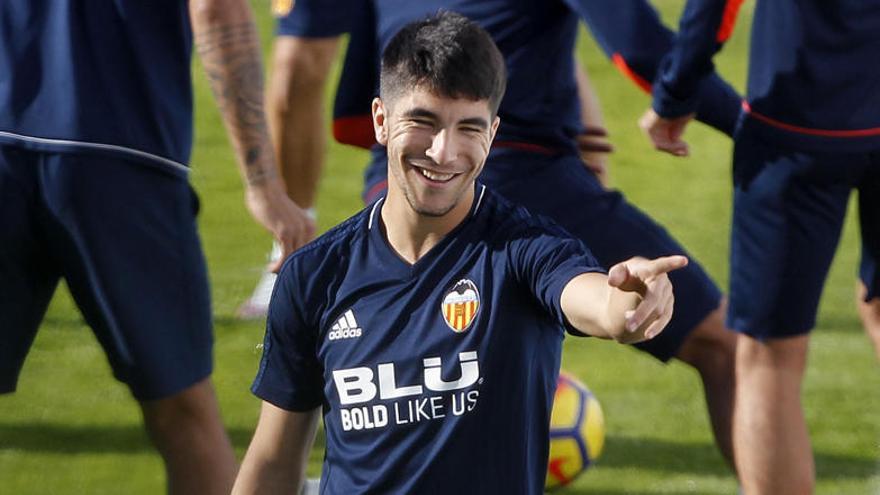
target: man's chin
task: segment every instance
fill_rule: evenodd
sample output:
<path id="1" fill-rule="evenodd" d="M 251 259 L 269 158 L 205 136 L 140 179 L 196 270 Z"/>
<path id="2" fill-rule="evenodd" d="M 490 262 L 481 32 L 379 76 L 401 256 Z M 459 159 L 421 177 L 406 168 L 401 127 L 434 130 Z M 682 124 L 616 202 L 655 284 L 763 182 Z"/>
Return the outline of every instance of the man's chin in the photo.
<path id="1" fill-rule="evenodd" d="M 463 198 L 461 194 L 456 198 L 454 194 L 448 194 L 452 191 L 446 191 L 446 194 L 421 194 L 417 193 L 412 195 L 408 194 L 404 195 L 413 211 L 422 216 L 433 218 L 437 218 L 445 216 L 455 209 L 461 202 Z"/>
<path id="2" fill-rule="evenodd" d="M 457 203 L 453 201 L 447 203 L 437 204 L 432 204 L 422 201 L 409 201 L 411 208 L 418 214 L 425 217 L 438 218 L 444 216 L 454 209 Z"/>
<path id="3" fill-rule="evenodd" d="M 438 218 L 442 217 L 446 215 L 451 211 L 452 211 L 455 205 L 448 206 L 442 207 L 428 207 L 421 205 L 412 205 L 415 212 L 422 216 L 434 218 Z"/>

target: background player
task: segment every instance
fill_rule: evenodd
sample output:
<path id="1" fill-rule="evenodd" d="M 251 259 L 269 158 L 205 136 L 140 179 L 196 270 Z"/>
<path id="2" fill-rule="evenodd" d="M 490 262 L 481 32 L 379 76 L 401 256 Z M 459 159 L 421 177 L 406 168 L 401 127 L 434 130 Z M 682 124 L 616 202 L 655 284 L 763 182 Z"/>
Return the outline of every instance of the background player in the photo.
<path id="1" fill-rule="evenodd" d="M 880 66 L 875 62 L 880 44 L 880 1 L 836 2 L 778 0 L 758 2 L 753 24 L 748 93 L 745 115 L 735 135 L 734 166 L 734 214 L 732 227 L 729 325 L 741 334 L 737 350 L 736 450 L 738 470 L 745 493 L 776 494 L 810 494 L 814 486 L 814 465 L 800 397 L 810 330 L 814 327 L 819 298 L 841 231 L 850 189 L 858 189 L 862 232 L 861 297 L 860 312 L 870 333 L 880 311 L 878 261 L 880 254 L 880 203 Z M 689 152 L 682 136 L 700 99 L 696 91 L 712 68 L 711 57 L 730 36 L 740 2 L 692 0 L 686 5 L 678 38 L 654 86 L 653 108 L 642 118 L 642 125 L 657 148 L 681 156 Z"/>
<path id="2" fill-rule="evenodd" d="M 0 3 L 0 162 L 0 263 L 2 331 L 0 346 L 0 392 L 14 391 L 23 362 L 60 277 L 64 278 L 78 306 L 106 352 L 116 377 L 127 384 L 142 408 L 146 429 L 165 462 L 170 493 L 228 493 L 236 471 L 235 457 L 222 425 L 210 378 L 212 366 L 211 315 L 206 270 L 194 221 L 198 202 L 187 181 L 192 132 L 190 57 L 193 34 L 234 144 L 246 186 L 246 204 L 255 218 L 272 232 L 288 252 L 309 236 L 314 228 L 287 195 L 277 173 L 262 110 L 262 75 L 257 34 L 245 0 L 221 0 L 145 2 L 119 1 L 95 9 L 83 1 L 56 2 L 11 0 Z"/>
<path id="3" fill-rule="evenodd" d="M 650 261 L 639 257 L 614 266 L 607 278 L 580 242 L 566 236 L 562 230 L 510 204 L 474 181 L 483 167 L 499 122 L 496 112 L 505 86 L 504 61 L 488 34 L 459 14 L 445 13 L 405 27 L 388 45 L 382 60 L 381 96 L 372 103 L 376 140 L 388 146 L 389 194 L 294 255 L 281 271 L 270 311 L 263 358 L 253 391 L 265 401 L 257 429 L 233 493 L 283 493 L 299 484 L 322 405 L 328 441 L 321 489 L 329 493 L 541 493 L 546 472 L 549 413 L 560 358 L 563 330 L 632 342 L 657 335 L 671 316 L 673 300 L 667 272 L 688 262 L 680 255 Z"/>
<path id="4" fill-rule="evenodd" d="M 297 34 L 303 37 L 328 35 L 349 25 L 352 35 L 337 98 L 334 132 L 341 141 L 369 147 L 374 140 L 363 132 L 363 106 L 375 92 L 377 52 L 403 24 L 443 8 L 461 12 L 488 30 L 504 55 L 509 72 L 509 89 L 499 111 L 503 123 L 481 178 L 502 194 L 537 213 L 546 214 L 589 245 L 601 263 L 606 267 L 634 255 L 659 256 L 684 251 L 663 229 L 631 205 L 617 192 L 605 190 L 595 174 L 586 170 L 578 154 L 578 140 L 583 138 L 582 115 L 572 56 L 579 18 L 588 20 L 604 46 L 621 67 L 640 80 L 651 79 L 665 48 L 671 46 L 672 34 L 661 25 L 655 12 L 643 2 L 557 2 L 550 8 L 546 2 L 511 3 L 499 11 L 495 2 L 453 1 L 399 2 L 388 0 L 333 6 L 301 0 L 293 11 L 279 23 L 281 39 Z M 702 378 L 716 441 L 728 461 L 732 462 L 730 431 L 734 383 L 733 366 L 735 337 L 723 328 L 720 292 L 696 263 L 671 275 L 681 296 L 673 321 L 661 337 L 639 347 L 665 362 L 674 356 L 696 368 Z M 739 97 L 726 83 L 715 77 L 701 88 L 708 96 L 701 115 L 707 122 L 731 133 L 739 112 Z M 385 188 L 384 148 L 375 148 L 366 176 L 365 201 L 370 202 Z M 279 119 L 289 129 L 275 134 L 321 132 L 320 128 L 307 130 Z M 270 98 L 270 110 L 286 98 Z M 291 75 L 274 73 L 272 79 Z M 360 22 L 347 20 L 349 14 Z"/>

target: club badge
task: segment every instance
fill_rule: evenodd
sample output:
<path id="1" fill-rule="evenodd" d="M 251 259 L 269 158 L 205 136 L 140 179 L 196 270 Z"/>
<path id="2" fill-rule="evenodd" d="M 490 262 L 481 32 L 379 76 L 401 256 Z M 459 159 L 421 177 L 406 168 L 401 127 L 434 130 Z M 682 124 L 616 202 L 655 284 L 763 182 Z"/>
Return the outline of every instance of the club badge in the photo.
<path id="1" fill-rule="evenodd" d="M 451 291 L 446 294 L 441 305 L 441 311 L 444 319 L 448 326 L 456 333 L 463 333 L 469 328 L 480 308 L 480 299 L 478 289 L 473 282 L 467 279 L 462 279 L 455 284 Z"/>

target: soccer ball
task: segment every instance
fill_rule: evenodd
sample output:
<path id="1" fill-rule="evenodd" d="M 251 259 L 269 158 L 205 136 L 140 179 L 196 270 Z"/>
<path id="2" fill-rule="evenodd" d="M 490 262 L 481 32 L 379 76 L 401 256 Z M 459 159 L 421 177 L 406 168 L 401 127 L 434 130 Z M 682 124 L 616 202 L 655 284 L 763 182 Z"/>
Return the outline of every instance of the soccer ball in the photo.
<path id="1" fill-rule="evenodd" d="M 603 414 L 599 402 L 585 385 L 568 373 L 560 372 L 552 408 L 550 430 L 550 449 L 545 489 L 551 489 L 569 484 L 598 458 L 603 448 L 605 431 Z"/>

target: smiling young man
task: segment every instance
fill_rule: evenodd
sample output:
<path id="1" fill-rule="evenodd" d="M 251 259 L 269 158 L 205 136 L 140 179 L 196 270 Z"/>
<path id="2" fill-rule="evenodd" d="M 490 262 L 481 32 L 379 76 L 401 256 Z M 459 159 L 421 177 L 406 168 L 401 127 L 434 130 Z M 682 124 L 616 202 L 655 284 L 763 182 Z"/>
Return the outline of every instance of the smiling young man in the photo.
<path id="1" fill-rule="evenodd" d="M 375 136 L 388 150 L 389 185 L 387 195 L 290 257 L 281 270 L 270 307 L 263 359 L 252 390 L 264 401 L 260 419 L 233 493 L 290 493 L 300 485 L 319 416 L 323 413 L 327 441 L 322 481 L 322 493 L 542 493 L 546 471 L 549 419 L 564 332 L 632 342 L 653 338 L 670 321 L 673 304 L 672 288 L 666 273 L 688 263 L 682 255 L 652 260 L 634 258 L 612 267 L 607 277 L 583 245 L 552 224 L 508 203 L 475 180 L 483 168 L 499 123 L 496 113 L 506 83 L 503 59 L 486 32 L 458 14 L 443 13 L 405 27 L 384 50 L 380 95 L 372 104 Z"/>

